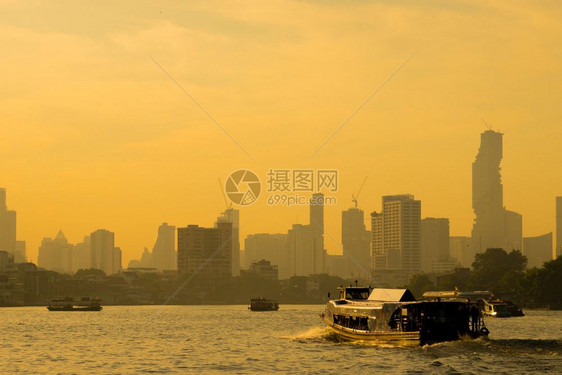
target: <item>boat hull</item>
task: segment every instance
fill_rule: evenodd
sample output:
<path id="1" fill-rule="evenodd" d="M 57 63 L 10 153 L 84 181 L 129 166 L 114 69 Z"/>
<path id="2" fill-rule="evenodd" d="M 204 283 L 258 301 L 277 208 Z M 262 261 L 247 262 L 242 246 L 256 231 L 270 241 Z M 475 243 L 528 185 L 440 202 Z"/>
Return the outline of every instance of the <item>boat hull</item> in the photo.
<path id="1" fill-rule="evenodd" d="M 353 340 L 361 340 L 386 343 L 390 343 L 410 345 L 420 345 L 420 332 L 416 331 L 415 332 L 385 331 L 378 331 L 370 332 L 348 328 L 331 322 L 326 316 L 322 316 L 322 319 L 333 332 L 346 339 Z"/>
<path id="2" fill-rule="evenodd" d="M 278 311 L 279 309 L 278 305 L 277 307 L 249 307 L 249 310 L 252 311 Z"/>
<path id="3" fill-rule="evenodd" d="M 65 307 L 49 306 L 46 308 L 50 311 L 100 311 L 104 308 L 102 306 L 90 307 Z"/>

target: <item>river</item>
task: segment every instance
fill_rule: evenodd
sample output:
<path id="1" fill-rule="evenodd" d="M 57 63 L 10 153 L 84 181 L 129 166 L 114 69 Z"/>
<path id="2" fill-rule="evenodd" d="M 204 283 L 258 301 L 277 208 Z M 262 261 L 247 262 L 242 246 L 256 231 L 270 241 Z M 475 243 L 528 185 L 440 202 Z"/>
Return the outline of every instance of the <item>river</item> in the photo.
<path id="1" fill-rule="evenodd" d="M 526 317 L 504 319 L 488 318 L 486 323 L 491 333 L 489 338 L 445 343 L 422 347 L 397 347 L 339 340 L 324 327 L 317 315 L 323 311 L 322 305 L 282 305 L 278 312 L 249 312 L 246 306 L 106 306 L 102 312 L 49 312 L 43 307 L 0 308 L 0 373 L 55 373 L 60 374 L 215 373 L 227 372 L 241 374 L 265 373 L 326 374 L 406 373 L 481 374 L 562 373 L 562 311 L 525 311 Z"/>

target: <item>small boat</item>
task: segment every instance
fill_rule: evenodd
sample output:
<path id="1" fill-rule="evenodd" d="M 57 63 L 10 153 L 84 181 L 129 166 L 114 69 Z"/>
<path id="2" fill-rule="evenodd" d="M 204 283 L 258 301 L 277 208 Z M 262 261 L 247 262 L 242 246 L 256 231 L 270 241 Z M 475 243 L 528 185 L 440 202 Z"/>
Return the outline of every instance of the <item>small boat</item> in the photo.
<path id="1" fill-rule="evenodd" d="M 513 317 L 524 316 L 523 312 L 518 306 L 507 300 L 501 300 L 496 298 L 492 298 L 487 300 L 485 298 L 483 301 L 483 305 L 482 310 L 484 315 L 494 317 Z"/>
<path id="2" fill-rule="evenodd" d="M 250 300 L 250 306 L 247 308 L 252 311 L 276 311 L 279 309 L 279 305 L 277 301 L 269 299 L 263 298 L 256 298 Z"/>
<path id="3" fill-rule="evenodd" d="M 339 298 L 328 302 L 325 311 L 321 316 L 322 320 L 337 334 L 343 338 L 357 340 L 370 340 L 406 344 L 423 345 L 439 342 L 456 340 L 465 337 L 475 338 L 488 335 L 489 331 L 484 324 L 479 304 L 470 302 L 466 299 L 452 298 L 440 298 L 428 300 L 417 301 L 408 289 L 387 289 L 366 287 L 339 287 L 340 294 Z"/>
<path id="4" fill-rule="evenodd" d="M 79 300 L 75 300 L 71 297 L 66 297 L 60 298 L 51 299 L 47 308 L 50 311 L 100 311 L 104 308 L 101 305 L 101 300 L 98 298 L 83 297 Z"/>

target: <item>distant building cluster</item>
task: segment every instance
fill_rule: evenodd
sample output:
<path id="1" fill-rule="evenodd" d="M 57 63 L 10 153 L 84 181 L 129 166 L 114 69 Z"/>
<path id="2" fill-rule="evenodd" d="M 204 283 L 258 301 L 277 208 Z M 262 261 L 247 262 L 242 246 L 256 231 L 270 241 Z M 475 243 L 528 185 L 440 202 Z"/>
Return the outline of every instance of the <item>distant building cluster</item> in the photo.
<path id="1" fill-rule="evenodd" d="M 92 233 L 84 238 L 83 242 L 74 245 L 69 243 L 66 237 L 61 230 L 54 238 L 44 238 L 39 248 L 38 257 L 38 266 L 45 269 L 56 271 L 62 273 L 74 273 L 80 269 L 86 269 L 93 268 L 102 270 L 105 274 L 110 275 L 120 272 L 122 268 L 122 253 L 120 248 L 114 246 L 114 233 L 104 229 L 100 229 Z"/>
<path id="2" fill-rule="evenodd" d="M 250 234 L 245 238 L 241 249 L 239 210 L 229 207 L 218 216 L 213 226 L 189 225 L 177 228 L 166 223 L 160 225 L 152 251 L 145 248 L 140 259 L 129 261 L 129 271 L 155 272 L 174 271 L 180 277 L 192 281 L 194 285 L 209 286 L 240 276 L 279 280 L 324 273 L 348 279 L 372 280 L 376 283 L 388 286 L 404 285 L 412 275 L 420 272 L 442 274 L 459 267 L 470 268 L 476 255 L 490 248 L 502 248 L 508 251 L 519 250 L 528 258 L 528 267 L 539 267 L 545 262 L 562 255 L 562 197 L 556 197 L 556 232 L 523 238 L 522 216 L 504 207 L 500 165 L 503 155 L 503 134 L 492 130 L 481 133 L 481 143 L 472 168 L 472 206 L 475 217 L 470 236 L 450 236 L 450 219 L 439 217 L 423 217 L 421 201 L 409 194 L 382 196 L 380 211 L 372 211 L 366 218 L 354 195 L 354 206 L 341 213 L 341 252 L 335 255 L 326 253 L 325 239 L 323 194 L 317 193 L 312 195 L 309 202 L 309 219 L 307 224 L 294 224 L 284 233 L 262 233 Z M 54 238 L 44 238 L 39 249 L 38 266 L 42 269 L 74 274 L 79 269 L 97 268 L 107 275 L 121 273 L 121 250 L 115 246 L 115 234 L 109 231 L 101 229 L 93 232 L 77 244 L 70 244 L 61 230 Z M 0 189 L 0 266 L 9 262 L 16 264 L 25 262 L 25 242 L 16 240 L 16 212 L 6 209 L 6 189 Z"/>

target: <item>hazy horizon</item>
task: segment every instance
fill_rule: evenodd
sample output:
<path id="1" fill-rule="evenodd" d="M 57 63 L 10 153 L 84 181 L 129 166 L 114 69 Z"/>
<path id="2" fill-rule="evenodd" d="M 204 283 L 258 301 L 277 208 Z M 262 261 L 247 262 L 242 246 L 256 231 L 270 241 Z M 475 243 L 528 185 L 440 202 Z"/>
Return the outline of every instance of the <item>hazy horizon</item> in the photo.
<path id="1" fill-rule="evenodd" d="M 449 217 L 451 236 L 470 235 L 473 219 L 471 170 L 486 123 L 504 134 L 501 168 L 504 206 L 523 215 L 523 237 L 555 231 L 555 196 L 562 195 L 561 151 L 562 117 L 558 102 L 562 89 L 560 68 L 562 61 L 562 5 L 556 2 L 459 2 L 347 3 L 306 1 L 160 3 L 123 1 L 80 4 L 69 1 L 21 3 L 0 0 L 0 40 L 4 47 L 0 65 L 3 126 L 0 151 L 0 186 L 7 189 L 8 209 L 18 211 L 18 239 L 27 241 L 27 258 L 35 262 L 42 237 L 54 237 L 61 228 L 71 243 L 81 242 L 84 236 L 102 227 L 115 232 L 115 245 L 123 250 L 123 266 L 153 245 L 162 221 L 180 227 L 192 224 L 209 227 L 226 207 L 218 182 L 237 169 L 251 169 L 264 181 L 268 169 L 338 169 L 339 177 L 338 204 L 325 207 L 325 246 L 329 253 L 340 253 L 341 211 L 353 207 L 352 196 L 369 176 L 358 200 L 366 215 L 381 208 L 382 195 L 410 193 L 421 201 L 422 217 Z M 308 206 L 269 207 L 263 197 L 254 204 L 240 209 L 241 241 L 250 233 L 285 233 L 294 222 L 308 223 Z M 151 61 L 151 56 L 213 116 L 252 157 L 246 155 Z M 359 106 L 413 54 L 408 64 L 311 159 L 313 154 Z"/>

